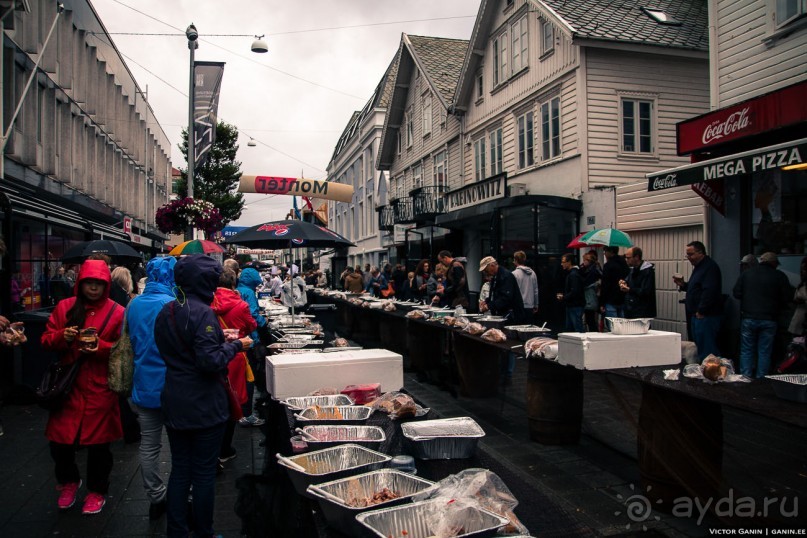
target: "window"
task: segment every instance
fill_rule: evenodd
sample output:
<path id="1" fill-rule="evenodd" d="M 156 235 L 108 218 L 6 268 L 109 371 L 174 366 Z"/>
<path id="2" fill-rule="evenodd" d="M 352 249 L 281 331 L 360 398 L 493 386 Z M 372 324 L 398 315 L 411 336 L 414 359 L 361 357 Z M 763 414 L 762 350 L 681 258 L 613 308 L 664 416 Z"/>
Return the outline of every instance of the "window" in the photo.
<path id="1" fill-rule="evenodd" d="M 365 237 L 364 216 L 365 218 L 364 211 L 364 206 L 363 201 L 359 201 L 357 214 L 358 226 L 358 237 Z"/>
<path id="2" fill-rule="evenodd" d="M 401 155 L 402 147 L 402 142 L 400 130 L 398 130 L 396 137 L 397 154 L 400 156 Z"/>
<path id="3" fill-rule="evenodd" d="M 503 169 L 502 156 L 502 128 L 500 127 L 490 133 L 490 157 L 491 175 L 495 175 L 501 173 Z"/>
<path id="4" fill-rule="evenodd" d="M 41 144 L 43 140 L 43 132 L 45 116 L 46 96 L 45 89 L 43 86 L 37 85 L 37 108 L 36 131 L 36 139 L 39 144 Z"/>
<path id="5" fill-rule="evenodd" d="M 548 160 L 560 156 L 561 151 L 560 144 L 560 97 L 555 97 L 541 105 L 541 112 L 542 152 L 542 160 Z"/>
<path id="6" fill-rule="evenodd" d="M 422 167 L 420 163 L 417 164 L 412 167 L 413 173 L 413 182 L 414 188 L 418 188 L 422 187 Z"/>
<path id="7" fill-rule="evenodd" d="M 485 172 L 486 168 L 485 159 L 486 150 L 485 145 L 485 138 L 484 136 L 474 141 L 474 160 L 475 180 L 479 181 L 485 178 Z"/>
<path id="8" fill-rule="evenodd" d="M 375 232 L 375 226 L 374 228 L 375 220 L 373 217 L 374 208 L 373 201 L 373 196 L 371 193 L 367 198 L 367 209 L 368 213 L 367 224 L 367 229 L 368 235 L 373 235 Z"/>
<path id="9" fill-rule="evenodd" d="M 400 175 L 396 182 L 397 194 L 396 198 L 403 199 L 405 196 L 404 189 L 405 191 L 405 175 Z"/>
<path id="10" fill-rule="evenodd" d="M 434 182 L 437 187 L 445 187 L 446 183 L 447 174 L 446 157 L 446 153 L 447 152 L 443 151 L 435 155 L 434 160 Z"/>
<path id="11" fill-rule="evenodd" d="M 432 129 L 432 98 L 431 94 L 428 94 L 423 97 L 423 135 L 424 137 L 430 134 Z"/>
<path id="12" fill-rule="evenodd" d="M 623 98 L 621 105 L 621 120 L 622 134 L 621 153 L 650 154 L 654 152 L 652 136 L 653 124 L 652 118 L 653 100 Z"/>
<path id="13" fill-rule="evenodd" d="M 507 67 L 507 32 L 503 32 L 493 41 L 493 83 L 494 87 L 497 86 L 506 80 L 508 75 Z"/>
<path id="14" fill-rule="evenodd" d="M 807 13 L 807 0 L 776 0 L 776 10 L 775 19 L 777 28 L 787 24 L 794 20 L 803 16 Z"/>
<path id="15" fill-rule="evenodd" d="M 406 144 L 407 148 L 411 148 L 413 144 L 413 117 L 411 105 L 406 114 Z"/>
<path id="16" fill-rule="evenodd" d="M 519 169 L 534 165 L 534 117 L 533 112 L 530 111 L 518 117 L 517 123 L 518 165 Z"/>
<path id="17" fill-rule="evenodd" d="M 554 51 L 554 27 L 552 23 L 548 20 L 542 20 L 541 22 L 542 46 L 541 51 L 542 55 L 549 53 Z"/>
<path id="18" fill-rule="evenodd" d="M 476 99 L 481 100 L 484 96 L 484 84 L 483 75 L 481 71 L 477 76 L 476 81 Z"/>
<path id="19" fill-rule="evenodd" d="M 528 17 L 525 15 L 512 25 L 511 29 L 512 39 L 512 72 L 516 73 L 528 67 Z"/>

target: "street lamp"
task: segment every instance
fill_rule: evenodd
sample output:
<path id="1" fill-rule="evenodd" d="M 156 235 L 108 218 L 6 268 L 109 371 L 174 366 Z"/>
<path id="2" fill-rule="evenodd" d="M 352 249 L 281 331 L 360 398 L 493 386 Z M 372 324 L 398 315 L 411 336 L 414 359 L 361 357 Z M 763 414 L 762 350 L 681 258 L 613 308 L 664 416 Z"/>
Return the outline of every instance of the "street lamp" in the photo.
<path id="1" fill-rule="evenodd" d="M 189 78 L 189 112 L 188 135 L 188 167 L 187 190 L 187 197 L 193 198 L 193 191 L 195 156 L 195 147 L 193 134 L 194 118 L 194 95 L 195 91 L 194 68 L 194 63 L 195 51 L 198 46 L 198 31 L 192 22 L 188 27 L 185 32 L 188 42 L 188 47 L 190 51 Z"/>

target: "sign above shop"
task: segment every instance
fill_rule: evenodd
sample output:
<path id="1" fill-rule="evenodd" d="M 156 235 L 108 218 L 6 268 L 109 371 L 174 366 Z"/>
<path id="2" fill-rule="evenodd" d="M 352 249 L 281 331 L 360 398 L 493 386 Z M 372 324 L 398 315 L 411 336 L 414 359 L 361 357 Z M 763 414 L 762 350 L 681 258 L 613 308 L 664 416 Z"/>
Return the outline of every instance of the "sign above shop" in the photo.
<path id="1" fill-rule="evenodd" d="M 678 123 L 677 127 L 677 150 L 679 155 L 685 155 L 704 150 L 725 143 L 807 121 L 807 82 L 803 82 L 737 104 Z"/>
<path id="2" fill-rule="evenodd" d="M 449 192 L 445 194 L 446 204 L 446 211 L 449 212 L 479 204 L 485 202 L 505 197 L 507 180 L 506 174 L 500 174 L 490 178 L 477 182 Z"/>
<path id="3" fill-rule="evenodd" d="M 718 158 L 655 173 L 647 174 L 648 182 L 648 191 L 651 192 L 718 179 L 732 178 L 737 176 L 781 168 L 787 166 L 802 164 L 807 161 L 807 138 Z"/>

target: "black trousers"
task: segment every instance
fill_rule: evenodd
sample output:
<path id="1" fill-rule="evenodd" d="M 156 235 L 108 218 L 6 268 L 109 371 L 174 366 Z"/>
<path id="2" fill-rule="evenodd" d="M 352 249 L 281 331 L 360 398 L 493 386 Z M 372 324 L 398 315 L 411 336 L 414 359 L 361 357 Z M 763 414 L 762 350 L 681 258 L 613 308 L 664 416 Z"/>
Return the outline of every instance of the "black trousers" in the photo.
<path id="1" fill-rule="evenodd" d="M 85 446 L 87 453 L 87 489 L 92 492 L 107 495 L 109 486 L 109 477 L 113 464 L 113 458 L 110 448 L 110 442 L 105 444 L 89 445 Z M 51 456 L 55 463 L 55 474 L 58 485 L 80 481 L 80 473 L 75 458 L 79 446 L 50 442 L 50 450 Z"/>

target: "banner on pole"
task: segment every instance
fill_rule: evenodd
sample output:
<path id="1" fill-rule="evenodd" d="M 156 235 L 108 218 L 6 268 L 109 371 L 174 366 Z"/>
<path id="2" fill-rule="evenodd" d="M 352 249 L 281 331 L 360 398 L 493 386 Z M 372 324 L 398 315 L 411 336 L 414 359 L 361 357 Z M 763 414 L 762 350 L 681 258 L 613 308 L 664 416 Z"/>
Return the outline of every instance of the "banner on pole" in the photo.
<path id="1" fill-rule="evenodd" d="M 207 160 L 209 152 L 215 140 L 217 121 L 217 109 L 223 75 L 224 62 L 194 62 L 194 111 L 193 138 L 195 160 L 194 164 L 196 168 L 203 166 Z"/>
<path id="2" fill-rule="evenodd" d="M 304 196 L 343 202 L 351 202 L 353 197 L 353 186 L 344 184 L 310 179 L 251 175 L 241 175 L 238 192 L 248 193 L 275 194 L 297 196 Z"/>

